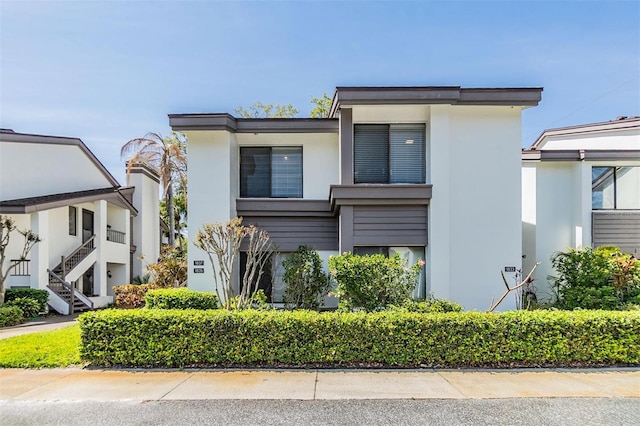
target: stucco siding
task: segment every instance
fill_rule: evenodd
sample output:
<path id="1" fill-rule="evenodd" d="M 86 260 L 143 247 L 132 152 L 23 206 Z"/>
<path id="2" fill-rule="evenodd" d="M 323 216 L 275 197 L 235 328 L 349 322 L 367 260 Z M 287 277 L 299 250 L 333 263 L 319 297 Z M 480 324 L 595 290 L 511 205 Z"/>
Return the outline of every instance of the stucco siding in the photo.
<path id="1" fill-rule="evenodd" d="M 53 145 L 34 143 L 19 143 L 0 141 L 0 200 L 10 200 L 45 195 L 109 187 L 113 185 L 79 147 L 74 145 Z"/>

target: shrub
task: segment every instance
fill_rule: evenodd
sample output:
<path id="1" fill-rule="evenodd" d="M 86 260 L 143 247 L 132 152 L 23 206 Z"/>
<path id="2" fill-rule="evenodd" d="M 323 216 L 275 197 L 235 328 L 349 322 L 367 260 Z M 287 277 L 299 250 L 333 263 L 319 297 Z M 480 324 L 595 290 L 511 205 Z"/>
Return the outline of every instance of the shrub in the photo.
<path id="1" fill-rule="evenodd" d="M 218 298 L 216 294 L 212 293 L 194 291 L 186 288 L 177 288 L 173 289 L 153 289 L 148 291 L 144 297 L 147 309 L 197 309 L 202 310 L 211 309 L 215 309 L 219 307 Z"/>
<path id="2" fill-rule="evenodd" d="M 401 312 L 353 313 L 301 311 L 231 311 L 219 309 L 206 311 L 183 311 L 177 310 L 95 311 L 83 314 L 79 319 L 82 335 L 82 358 L 96 366 L 171 367 L 229 365 L 352 366 L 392 366 L 413 367 L 418 366 L 475 367 L 640 365 L 640 311 L 514 311 L 496 314 L 474 312 L 425 314 Z"/>
<path id="3" fill-rule="evenodd" d="M 10 302 L 18 298 L 29 298 L 37 301 L 38 305 L 38 313 L 43 313 L 47 311 L 48 296 L 48 292 L 45 290 L 34 289 L 28 288 L 12 288 L 6 290 L 5 298 L 5 302 Z"/>
<path id="4" fill-rule="evenodd" d="M 0 307 L 0 327 L 5 327 L 15 325 L 22 323 L 24 319 L 24 315 L 22 310 L 17 306 L 7 306 L 6 304 Z"/>
<path id="5" fill-rule="evenodd" d="M 310 309 L 317 310 L 323 303 L 324 297 L 330 289 L 330 285 L 328 277 L 322 270 L 322 262 L 318 254 L 318 252 L 306 246 L 300 246 L 297 251 L 290 254 L 283 262 L 283 266 L 285 270 L 283 281 L 286 287 L 283 301 L 288 308 Z"/>
<path id="6" fill-rule="evenodd" d="M 556 253 L 552 258 L 552 263 L 559 275 L 553 278 L 553 284 L 558 296 L 557 306 L 564 309 L 622 309 L 628 304 L 640 304 L 640 261 L 622 252 L 616 247 L 605 246 L 594 249 L 589 247 L 581 249 L 570 249 L 566 252 Z"/>
<path id="7" fill-rule="evenodd" d="M 20 308 L 23 313 L 25 319 L 37 317 L 40 311 L 40 305 L 38 301 L 27 297 L 13 299 L 11 302 L 6 303 L 5 306 L 16 306 Z"/>
<path id="8" fill-rule="evenodd" d="M 147 270 L 149 276 L 148 280 L 153 284 L 160 288 L 169 288 L 182 286 L 187 280 L 187 262 L 186 255 L 178 248 L 174 248 L 164 245 L 158 262 L 147 266 Z M 139 280 L 143 281 L 144 277 Z"/>
<path id="9" fill-rule="evenodd" d="M 344 310 L 356 310 L 375 311 L 383 309 L 390 305 L 400 306 L 411 299 L 411 294 L 417 283 L 420 269 L 425 263 L 421 261 L 409 268 L 404 260 L 398 255 L 388 258 L 382 255 L 359 256 L 348 253 L 337 256 L 331 256 L 328 262 L 331 273 L 337 284 L 336 296 L 340 297 L 340 308 Z"/>
<path id="10" fill-rule="evenodd" d="M 154 284 L 142 284 L 138 285 L 130 284 L 129 285 L 115 286 L 113 288 L 115 296 L 116 296 L 115 303 L 118 308 L 128 309 L 141 308 L 145 307 L 145 302 L 144 297 L 149 290 L 159 288 Z"/>
<path id="11" fill-rule="evenodd" d="M 455 302 L 449 301 L 445 299 L 436 299 L 432 297 L 426 300 L 416 301 L 409 301 L 399 307 L 392 307 L 392 310 L 420 313 L 437 313 L 458 312 L 462 312 L 463 306 Z"/>

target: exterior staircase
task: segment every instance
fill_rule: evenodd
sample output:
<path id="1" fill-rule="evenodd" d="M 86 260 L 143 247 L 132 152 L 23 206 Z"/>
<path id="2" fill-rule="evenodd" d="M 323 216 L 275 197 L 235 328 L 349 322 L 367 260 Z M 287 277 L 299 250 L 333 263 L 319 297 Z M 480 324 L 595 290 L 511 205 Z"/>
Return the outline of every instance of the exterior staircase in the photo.
<path id="1" fill-rule="evenodd" d="M 65 278 L 74 269 L 95 250 L 94 239 L 95 241 L 95 234 L 75 250 L 68 256 L 63 256 L 60 263 L 51 270 L 47 270 L 49 274 L 49 280 L 48 289 L 55 294 L 68 305 L 68 314 L 71 314 L 88 310 L 93 309 L 93 303 L 91 300 L 75 289 L 75 282 L 67 282 Z"/>

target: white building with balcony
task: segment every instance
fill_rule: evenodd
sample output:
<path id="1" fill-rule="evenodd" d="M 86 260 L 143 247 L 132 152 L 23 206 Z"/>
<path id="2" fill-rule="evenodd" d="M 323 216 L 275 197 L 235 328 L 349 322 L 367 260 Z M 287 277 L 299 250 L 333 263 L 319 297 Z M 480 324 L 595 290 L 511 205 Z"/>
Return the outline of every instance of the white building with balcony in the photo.
<path id="1" fill-rule="evenodd" d="M 159 254 L 159 230 L 158 177 L 154 170 L 144 165 L 134 167 L 129 177 L 129 186 L 123 188 L 80 139 L 19 133 L 3 129 L 0 133 L 0 214 L 12 217 L 18 229 L 30 229 L 41 237 L 42 241 L 34 246 L 27 259 L 20 259 L 24 238 L 16 232 L 12 233 L 5 261 L 17 264 L 5 284 L 6 288 L 28 287 L 49 290 L 49 305 L 62 314 L 104 306 L 113 301 L 113 286 L 130 283 L 132 276 L 144 274 L 144 264 L 139 260 L 142 256 L 155 262 Z"/>

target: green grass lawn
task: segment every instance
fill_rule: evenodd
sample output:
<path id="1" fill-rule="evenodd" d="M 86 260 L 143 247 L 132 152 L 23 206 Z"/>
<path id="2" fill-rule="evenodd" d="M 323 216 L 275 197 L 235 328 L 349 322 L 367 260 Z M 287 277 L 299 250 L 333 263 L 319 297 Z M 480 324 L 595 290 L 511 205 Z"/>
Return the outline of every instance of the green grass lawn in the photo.
<path id="1" fill-rule="evenodd" d="M 0 340 L 0 368 L 44 368 L 76 366 L 82 365 L 79 349 L 80 345 L 80 325 L 73 325 L 61 329 L 31 334 Z"/>

